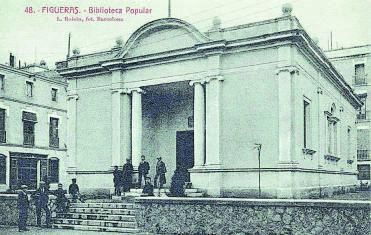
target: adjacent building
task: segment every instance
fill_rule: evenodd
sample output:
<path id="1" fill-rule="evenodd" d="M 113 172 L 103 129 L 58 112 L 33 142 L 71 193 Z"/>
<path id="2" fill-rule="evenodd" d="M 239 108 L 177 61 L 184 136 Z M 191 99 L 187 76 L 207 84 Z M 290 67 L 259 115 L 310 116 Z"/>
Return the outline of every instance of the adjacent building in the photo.
<path id="1" fill-rule="evenodd" d="M 66 94 L 67 84 L 65 80 L 61 77 L 55 71 L 47 69 L 45 62 L 41 62 L 41 64 L 18 68 L 14 67 L 14 61 L 9 65 L 0 64 L 0 191 L 5 191 L 9 189 L 17 189 L 20 185 L 24 184 L 28 185 L 30 189 L 35 189 L 40 180 L 48 181 L 51 185 L 62 182 L 66 179 L 65 169 L 66 153 L 66 126 L 67 122 L 66 103 Z"/>
<path id="2" fill-rule="evenodd" d="M 122 166 L 127 158 L 132 159 L 134 167 L 138 166 L 141 155 L 145 155 L 150 163 L 150 177 L 155 175 L 156 158 L 160 156 L 167 165 L 168 183 L 176 168 L 183 170 L 194 187 L 204 190 L 210 196 L 230 196 L 243 197 L 261 194 L 266 197 L 297 198 L 326 195 L 336 191 L 345 191 L 355 187 L 357 177 L 355 116 L 362 103 L 349 85 L 303 28 L 296 17 L 290 15 L 292 9 L 285 6 L 282 17 L 249 24 L 223 28 L 219 19 L 214 19 L 212 28 L 206 32 L 201 32 L 192 25 L 182 20 L 174 18 L 160 19 L 147 23 L 134 32 L 123 46 L 119 43 L 111 50 L 81 56 L 76 49 L 73 56 L 57 64 L 57 71 L 69 81 L 67 101 L 68 119 L 68 152 L 69 160 L 67 170 L 69 178 L 77 177 L 82 191 L 105 190 L 112 188 L 112 166 Z"/>
<path id="3" fill-rule="evenodd" d="M 371 45 L 364 45 L 362 46 L 358 46 L 327 51 L 326 55 L 338 70 L 344 77 L 347 82 L 351 85 L 358 97 L 362 100 L 363 104 L 362 108 L 360 108 L 357 114 L 357 153 L 358 175 L 358 180 L 366 182 L 370 180 L 370 166 L 371 160 L 370 155 L 371 137 L 370 139 L 371 127 L 371 88 L 370 84 L 371 68 Z"/>

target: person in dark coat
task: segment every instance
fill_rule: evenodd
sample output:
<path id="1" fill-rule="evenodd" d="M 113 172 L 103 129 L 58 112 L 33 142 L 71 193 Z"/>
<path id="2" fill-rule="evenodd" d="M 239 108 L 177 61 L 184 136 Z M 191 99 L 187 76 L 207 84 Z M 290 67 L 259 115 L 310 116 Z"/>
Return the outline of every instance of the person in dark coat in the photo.
<path id="1" fill-rule="evenodd" d="M 129 192 L 132 184 L 133 170 L 133 166 L 130 159 L 126 159 L 126 162 L 123 167 L 123 192 Z"/>
<path id="2" fill-rule="evenodd" d="M 63 185 L 60 183 L 58 184 L 58 188 L 54 193 L 54 194 L 56 197 L 56 211 L 59 212 L 65 213 L 67 209 L 68 205 L 68 200 L 66 196 L 65 197 L 66 192 L 67 191 L 63 189 Z"/>
<path id="3" fill-rule="evenodd" d="M 154 181 L 155 181 L 155 187 L 159 188 L 158 193 L 160 196 L 160 191 L 164 184 L 166 184 L 166 178 L 165 176 L 166 172 L 167 172 L 165 163 L 163 162 L 161 157 L 158 157 L 157 159 L 158 161 L 156 165 L 156 173 Z"/>
<path id="4" fill-rule="evenodd" d="M 142 186 L 142 182 L 145 182 L 145 180 L 149 172 L 150 168 L 149 162 L 145 161 L 145 157 L 143 154 L 141 157 L 141 161 L 138 167 L 138 172 L 139 176 L 138 177 L 138 187 L 141 188 Z"/>
<path id="5" fill-rule="evenodd" d="M 184 195 L 185 191 L 184 187 L 185 183 L 185 175 L 184 170 L 183 170 L 179 167 L 178 166 L 174 172 L 174 176 L 173 174 L 172 179 L 170 189 L 171 196 L 180 197 L 186 196 Z"/>
<path id="6" fill-rule="evenodd" d="M 151 179 L 150 177 L 146 177 L 145 180 L 145 184 L 142 191 L 142 195 L 140 196 L 154 196 L 154 187 L 151 183 Z"/>
<path id="7" fill-rule="evenodd" d="M 50 227 L 50 211 L 48 206 L 49 198 L 49 191 L 44 181 L 41 181 L 40 184 L 39 188 L 35 191 L 34 196 L 36 206 L 37 226 L 41 227 L 41 219 L 42 209 L 45 213 L 46 219 L 46 226 L 49 227 Z"/>
<path id="8" fill-rule="evenodd" d="M 122 178 L 123 177 L 122 173 L 118 168 L 118 166 L 114 166 L 113 176 L 113 180 L 115 189 L 115 196 L 120 196 L 121 194 Z"/>
<path id="9" fill-rule="evenodd" d="M 18 205 L 19 215 L 18 224 L 19 232 L 23 231 L 27 231 L 30 230 L 26 228 L 28 215 L 29 202 L 27 192 L 27 188 L 26 184 L 21 186 L 21 190 L 18 194 Z"/>
<path id="10" fill-rule="evenodd" d="M 77 202 L 78 198 L 79 199 L 82 201 L 83 201 L 81 195 L 80 196 L 79 186 L 77 185 L 77 181 L 75 177 L 74 179 L 73 177 L 72 182 L 69 186 L 69 191 L 68 189 L 69 194 L 72 196 L 72 202 Z"/>

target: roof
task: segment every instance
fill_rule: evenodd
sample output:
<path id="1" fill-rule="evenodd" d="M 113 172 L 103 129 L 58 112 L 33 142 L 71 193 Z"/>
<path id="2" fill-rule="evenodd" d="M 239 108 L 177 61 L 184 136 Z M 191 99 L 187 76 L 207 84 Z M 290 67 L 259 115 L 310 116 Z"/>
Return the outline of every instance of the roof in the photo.
<path id="1" fill-rule="evenodd" d="M 371 44 L 367 44 L 365 45 L 361 45 L 344 48 L 340 48 L 332 50 L 325 51 L 326 56 L 331 59 L 333 58 L 348 57 L 363 55 L 367 55 L 371 54 Z"/>
<path id="2" fill-rule="evenodd" d="M 58 83 L 62 85 L 67 85 L 66 79 L 61 76 L 60 75 L 56 70 L 51 70 L 34 73 L 17 68 L 12 67 L 8 65 L 0 64 L 0 70 L 5 70 L 11 73 L 16 73 L 22 76 L 30 77 L 34 77 L 38 78 L 47 82 L 56 83 Z"/>

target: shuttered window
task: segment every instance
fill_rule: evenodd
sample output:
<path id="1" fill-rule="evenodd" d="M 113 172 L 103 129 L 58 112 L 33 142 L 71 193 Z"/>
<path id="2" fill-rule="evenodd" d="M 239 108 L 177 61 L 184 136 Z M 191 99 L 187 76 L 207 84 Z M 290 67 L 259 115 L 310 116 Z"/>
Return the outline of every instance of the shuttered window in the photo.
<path id="1" fill-rule="evenodd" d="M 0 184 L 6 184 L 6 156 L 0 154 Z"/>
<path id="2" fill-rule="evenodd" d="M 50 160 L 49 158 L 48 169 L 48 178 L 50 183 L 58 183 L 59 181 L 59 159 L 55 158 L 51 158 Z"/>

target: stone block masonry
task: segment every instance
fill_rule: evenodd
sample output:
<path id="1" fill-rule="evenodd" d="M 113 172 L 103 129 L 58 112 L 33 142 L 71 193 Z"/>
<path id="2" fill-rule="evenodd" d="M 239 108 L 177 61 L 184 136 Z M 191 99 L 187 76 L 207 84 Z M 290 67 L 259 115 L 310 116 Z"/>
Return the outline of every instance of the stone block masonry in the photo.
<path id="1" fill-rule="evenodd" d="M 0 195 L 0 225 L 9 225 L 14 226 L 18 225 L 18 208 L 17 201 L 18 195 L 14 194 L 6 194 L 8 195 L 3 194 L 5 195 Z M 30 207 L 28 213 L 27 225 L 30 226 L 35 226 L 37 225 L 36 220 L 36 209 L 34 204 L 30 202 Z M 46 213 L 42 212 L 42 224 L 45 225 L 45 214 Z M 54 200 L 53 198 L 50 202 L 52 206 L 50 207 L 54 208 Z M 53 208 L 51 211 L 53 216 Z M 50 196 L 51 198 L 54 196 Z"/>
<path id="2" fill-rule="evenodd" d="M 354 201 L 314 200 L 268 199 L 227 199 L 207 198 L 199 199 L 177 198 L 137 198 L 136 201 L 138 211 L 137 216 L 138 227 L 141 231 L 165 234 L 299 234 L 325 234 L 329 235 L 334 234 L 370 234 L 370 202 Z"/>

